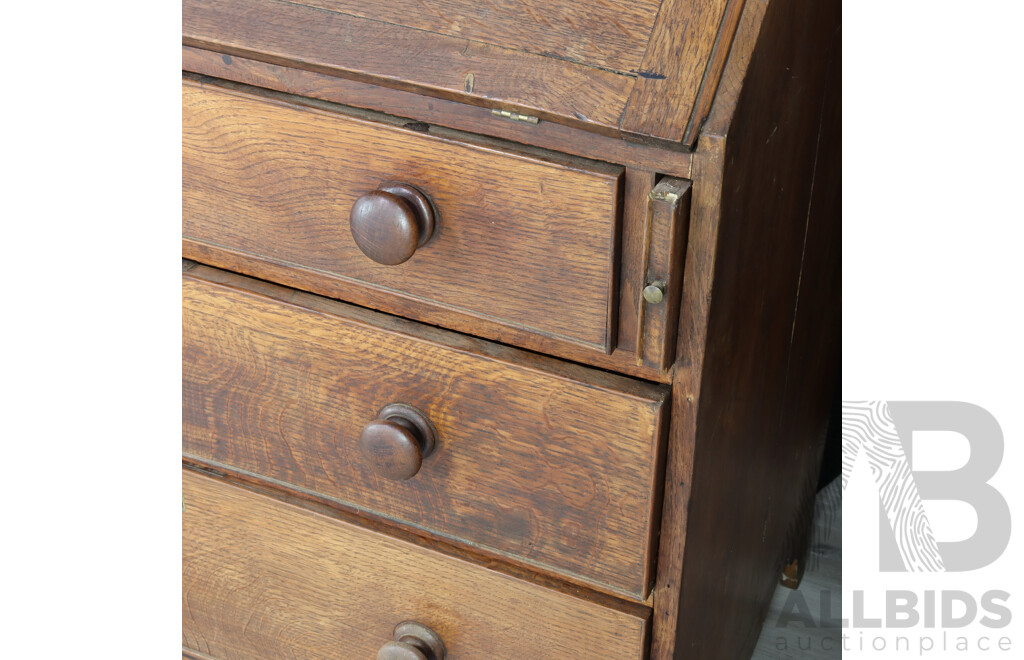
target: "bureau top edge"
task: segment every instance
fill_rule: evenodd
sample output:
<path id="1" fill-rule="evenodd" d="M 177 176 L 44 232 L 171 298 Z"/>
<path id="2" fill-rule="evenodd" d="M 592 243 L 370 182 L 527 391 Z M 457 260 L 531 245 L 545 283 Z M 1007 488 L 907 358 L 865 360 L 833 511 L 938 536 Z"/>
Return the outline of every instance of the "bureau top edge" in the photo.
<path id="1" fill-rule="evenodd" d="M 185 0 L 182 11 L 184 47 L 362 84 L 379 89 L 396 90 L 496 111 L 508 121 L 526 117 L 530 123 L 553 123 L 605 137 L 644 142 L 671 151 L 691 151 L 700 125 L 711 106 L 744 0 L 714 0 L 698 3 L 681 0 L 611 0 L 606 3 L 543 2 L 527 0 L 529 11 L 508 0 L 480 5 L 470 0 L 454 0 L 435 13 L 412 0 L 397 0 L 386 7 L 366 0 Z"/>

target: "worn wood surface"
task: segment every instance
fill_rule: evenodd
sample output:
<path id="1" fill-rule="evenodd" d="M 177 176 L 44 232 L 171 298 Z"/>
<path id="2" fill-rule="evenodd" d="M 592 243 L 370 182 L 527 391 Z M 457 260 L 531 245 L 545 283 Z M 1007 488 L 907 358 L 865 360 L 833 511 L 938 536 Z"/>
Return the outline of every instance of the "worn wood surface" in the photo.
<path id="1" fill-rule="evenodd" d="M 663 506 L 655 591 L 650 660 L 667 660 L 687 657 L 683 653 L 690 630 L 682 627 L 679 621 L 681 582 L 688 542 L 688 511 L 693 491 L 694 450 L 695 446 L 694 427 L 703 369 L 703 350 L 707 337 L 707 319 L 711 309 L 722 178 L 721 140 L 705 140 L 700 143 L 699 157 L 695 161 L 694 184 L 691 195 L 691 207 L 677 345 L 678 360 L 673 370 L 671 420 L 664 476 Z M 722 479 L 723 488 L 732 472 L 726 472 Z"/>
<path id="2" fill-rule="evenodd" d="M 670 383 L 672 374 L 636 364 L 634 349 L 618 348 L 609 355 L 587 347 L 571 344 L 535 333 L 466 314 L 394 292 L 389 294 L 368 288 L 353 287 L 343 280 L 325 279 L 317 271 L 286 265 L 223 248 L 183 239 L 183 254 L 192 259 L 288 286 L 305 291 L 317 293 L 370 308 L 377 308 L 384 304 L 403 317 L 433 325 L 453 328 L 473 335 L 499 341 L 503 343 L 660 383 Z"/>
<path id="3" fill-rule="evenodd" d="M 828 58 L 838 19 L 838 3 L 797 0 L 666 0 L 657 19 L 639 71 L 604 70 L 503 44 L 476 42 L 451 25 L 413 35 L 407 22 L 435 20 L 424 15 L 402 20 L 350 16 L 262 0 L 282 22 L 257 22 L 258 13 L 232 26 L 240 0 L 213 7 L 187 1 L 184 69 L 429 122 L 407 129 L 459 144 L 464 139 L 444 133 L 446 126 L 626 165 L 617 279 L 619 312 L 607 339 L 615 349 L 609 356 L 577 341 L 396 290 L 366 285 L 235 248 L 185 239 L 185 254 L 241 272 L 564 358 L 671 384 L 672 415 L 661 501 L 655 467 L 651 502 L 662 510 L 655 588 L 646 601 L 653 606 L 649 658 L 748 658 L 785 559 L 793 552 L 813 478 L 835 360 L 838 312 L 838 92 L 828 93 L 825 80 L 838 77 L 838 60 Z M 636 258 L 643 244 L 636 192 L 646 195 L 659 178 L 655 171 L 693 180 L 675 368 L 668 373 L 635 364 L 638 323 L 633 312 L 645 273 Z M 275 495 L 362 517 L 360 525 L 391 536 L 422 535 L 437 547 L 565 594 L 580 586 L 585 597 L 620 612 L 619 601 L 640 608 L 640 593 L 523 556 L 528 551 L 469 544 L 468 535 L 414 523 L 364 504 L 350 503 L 299 482 L 261 480 L 259 470 L 234 471 L 218 459 L 192 457 Z M 456 346 L 460 352 L 541 373 L 567 368 L 557 362 L 473 340 L 395 320 L 334 303 L 250 281 L 262 295 L 411 339 Z M 265 443 L 275 436 L 260 416 L 241 411 L 250 436 Z M 542 121 L 532 125 L 490 117 L 493 106 L 537 115 Z M 378 51 L 395 45 L 424 55 L 407 67 Z M 598 373 L 575 367 L 563 382 L 585 381 Z M 696 144 L 694 155 L 652 145 L 668 139 L 675 149 Z M 495 498 L 488 522 L 510 515 Z M 653 137 L 648 145 L 612 139 L 619 135 Z M 201 279 L 232 279 L 200 266 Z M 502 523 L 466 521 L 470 532 Z M 412 483 L 429 473 L 429 456 Z M 320 428 L 329 429 L 334 420 L 320 417 Z M 358 0 L 314 0 L 352 5 Z M 418 504 L 430 506 L 436 490 Z M 509 26 L 487 26 L 494 35 Z"/>
<path id="4" fill-rule="evenodd" d="M 187 0 L 183 7 L 183 44 L 227 55 L 323 73 L 493 108 L 497 107 L 606 134 L 680 143 L 689 124 L 699 123 L 701 116 L 690 120 L 695 108 L 704 110 L 713 94 L 735 26 L 725 0 L 680 0 L 584 3 L 499 0 L 485 5 L 467 0 L 449 0 L 431 5 L 405 0 L 382 11 L 381 5 L 360 0 L 306 0 L 302 3 L 274 0 Z"/>
<path id="5" fill-rule="evenodd" d="M 423 528 L 396 525 L 393 521 L 361 510 L 340 506 L 337 501 L 314 492 L 294 487 L 256 475 L 224 467 L 215 467 L 209 463 L 182 455 L 182 466 L 214 477 L 223 481 L 303 508 L 323 516 L 353 524 L 368 530 L 423 547 L 444 555 L 451 556 L 526 581 L 553 591 L 573 596 L 633 616 L 646 618 L 650 611 L 652 596 L 642 603 L 628 600 L 548 572 L 544 572 L 500 554 L 455 542 Z"/>
<path id="6" fill-rule="evenodd" d="M 663 0 L 659 17 L 642 63 L 642 74 L 638 78 L 623 113 L 620 125 L 624 131 L 678 142 L 682 139 L 707 70 L 726 8 L 727 0 Z"/>
<path id="7" fill-rule="evenodd" d="M 638 319 L 637 359 L 647 365 L 662 370 L 668 370 L 675 361 L 679 311 L 683 276 L 682 264 L 685 250 L 690 208 L 691 182 L 679 179 L 664 178 L 647 195 L 647 208 L 643 244 L 644 275 L 641 286 L 650 285 L 661 289 L 663 297 L 660 301 L 648 302 L 643 294 L 638 297 L 637 315 Z"/>
<path id="8" fill-rule="evenodd" d="M 430 124 L 424 130 L 433 131 L 439 126 L 475 132 L 566 153 L 685 178 L 690 176 L 691 153 L 678 148 L 628 141 L 548 121 L 535 124 L 496 117 L 488 108 L 427 96 L 374 84 L 222 54 L 211 51 L 182 46 L 182 70 L 280 91 L 405 117 Z"/>
<path id="9" fill-rule="evenodd" d="M 817 135 L 817 149 L 812 193 L 802 257 L 802 265 L 788 366 L 781 427 L 804 443 L 794 440 L 788 459 L 790 465 L 800 476 L 786 494 L 795 499 L 796 513 L 790 518 L 789 543 L 783 562 L 788 566 L 796 562 L 796 578 L 801 578 L 806 567 L 807 551 L 819 472 L 824 448 L 818 440 L 827 434 L 829 417 L 821 412 L 828 409 L 835 395 L 841 357 L 841 274 L 838 269 L 842 259 L 841 234 L 841 146 L 842 132 L 841 109 L 841 34 L 834 32 L 827 62 L 829 67 L 820 129 Z"/>
<path id="10" fill-rule="evenodd" d="M 507 109 L 614 133 L 635 78 L 621 73 L 564 60 L 334 12 L 278 0 L 188 0 L 183 3 L 183 44 L 256 60 L 372 82 L 438 96 Z"/>
<path id="11" fill-rule="evenodd" d="M 647 197 L 657 181 L 657 174 L 653 171 L 631 168 L 627 168 L 625 175 L 621 242 L 620 307 L 618 334 L 618 347 L 634 356 L 637 343 L 638 322 L 637 315 L 631 311 L 637 309 L 645 277 L 644 250 L 644 237 L 648 214 Z"/>
<path id="12" fill-rule="evenodd" d="M 375 289 L 374 307 L 399 312 L 394 293 L 577 345 L 609 352 L 614 342 L 616 301 L 615 252 L 621 168 L 578 159 L 554 162 L 469 144 L 208 85 L 188 80 L 183 83 L 183 235 L 187 240 L 301 269 L 342 286 Z M 357 198 L 387 180 L 399 180 L 421 189 L 436 205 L 440 217 L 432 239 L 409 262 L 392 267 L 375 263 L 362 253 L 349 234 L 349 211 Z M 203 260 L 203 255 L 186 250 L 185 256 Z"/>
<path id="13" fill-rule="evenodd" d="M 727 60 L 732 50 L 740 19 L 747 0 L 726 0 L 725 11 L 717 39 L 712 49 L 709 62 L 689 120 L 682 138 L 682 144 L 690 148 L 694 146 L 706 119 L 715 101 Z M 741 49 L 745 46 L 739 43 Z"/>
<path id="14" fill-rule="evenodd" d="M 301 4 L 328 9 L 341 13 L 464 39 L 623 72 L 636 71 L 640 67 L 648 38 L 659 10 L 660 0 L 606 0 L 602 2 L 560 2 L 548 0 L 491 0 L 484 4 L 467 0 L 442 0 L 428 4 L 411 0 L 394 0 L 385 5 L 367 0 L 302 0 Z"/>
<path id="15" fill-rule="evenodd" d="M 673 420 L 666 478 L 665 507 L 655 602 L 652 658 L 749 658 L 805 503 L 808 482 L 813 489 L 829 408 L 830 385 L 838 367 L 836 316 L 838 308 L 838 199 L 816 200 L 816 195 L 837 193 L 832 182 L 827 193 L 816 191 L 819 180 L 838 181 L 837 131 L 822 130 L 830 55 L 838 45 L 839 3 L 790 0 L 748 0 L 734 47 L 695 157 L 694 197 L 680 333 L 680 359 L 673 388 Z"/>
<path id="16" fill-rule="evenodd" d="M 183 472 L 182 646 L 218 660 L 300 658 L 372 658 L 390 638 L 395 624 L 412 619 L 430 627 L 442 638 L 451 658 L 493 658 L 497 659 L 606 657 L 641 659 L 647 630 L 647 619 L 615 611 L 352 525 L 334 520 L 187 470 Z"/>
<path id="17" fill-rule="evenodd" d="M 426 530 L 636 602 L 647 598 L 657 521 L 653 512 L 660 504 L 660 469 L 665 389 L 423 326 L 198 265 L 183 275 L 183 451 L 188 457 L 258 475 L 327 496 L 341 504 Z M 408 404 L 424 412 L 437 430 L 437 446 L 413 479 L 394 482 L 377 474 L 359 450 L 360 433 L 390 403 Z"/>

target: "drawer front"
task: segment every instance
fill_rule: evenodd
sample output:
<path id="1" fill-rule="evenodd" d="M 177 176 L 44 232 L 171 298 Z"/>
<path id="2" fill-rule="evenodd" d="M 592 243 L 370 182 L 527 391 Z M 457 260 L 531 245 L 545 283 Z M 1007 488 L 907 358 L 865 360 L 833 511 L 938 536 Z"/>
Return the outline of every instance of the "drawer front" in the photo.
<path id="1" fill-rule="evenodd" d="M 645 599 L 649 585 L 666 389 L 470 338 L 198 265 L 187 272 L 183 284 L 183 450 L 187 457 L 265 477 L 465 543 L 534 568 L 636 600 Z M 411 478 L 402 481 L 383 475 L 362 450 L 364 431 L 388 404 L 404 404 L 422 412 L 436 430 L 436 447 Z"/>
<path id="2" fill-rule="evenodd" d="M 218 660 L 301 658 L 375 658 L 399 622 L 412 620 L 430 628 L 443 640 L 449 660 L 546 658 L 590 658 L 641 659 L 647 630 L 646 617 L 616 611 L 347 523 L 339 521 L 186 470 L 183 474 L 182 646 Z"/>
<path id="3" fill-rule="evenodd" d="M 528 156 L 233 90 L 187 81 L 183 82 L 183 232 L 185 255 L 236 269 L 240 257 L 245 273 L 261 276 L 257 264 L 296 269 L 324 293 L 359 292 L 359 303 L 402 314 L 402 298 L 552 339 L 609 352 L 614 341 L 616 239 L 621 168 L 570 157 Z M 383 266 L 365 255 L 353 237 L 349 215 L 357 201 L 392 180 L 415 187 L 432 201 L 438 217 L 432 236 L 403 263 Z M 389 206 L 374 226 L 389 241 L 408 240 L 392 219 L 396 211 Z M 230 263 L 209 261 L 218 250 L 231 256 Z"/>

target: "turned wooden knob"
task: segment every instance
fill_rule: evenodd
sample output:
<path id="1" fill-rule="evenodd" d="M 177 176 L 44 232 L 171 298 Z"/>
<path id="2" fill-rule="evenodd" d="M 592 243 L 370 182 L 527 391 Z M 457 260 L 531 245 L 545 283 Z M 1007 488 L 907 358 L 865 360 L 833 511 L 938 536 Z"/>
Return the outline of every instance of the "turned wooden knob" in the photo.
<path id="1" fill-rule="evenodd" d="M 433 205 L 427 196 L 413 186 L 398 182 L 387 182 L 380 185 L 378 189 L 364 194 L 357 199 L 350 212 L 350 230 L 356 244 L 363 253 L 375 262 L 386 265 L 397 265 L 410 259 L 419 247 L 427 243 L 433 235 L 436 222 L 436 213 Z"/>
<path id="2" fill-rule="evenodd" d="M 378 653 L 378 660 L 444 660 L 446 655 L 446 649 L 440 637 L 428 627 L 413 621 L 406 621 L 397 625 L 393 633 L 393 640 L 385 644 Z"/>
<path id="3" fill-rule="evenodd" d="M 377 474 L 391 480 L 408 480 L 418 473 L 424 459 L 433 452 L 436 440 L 436 432 L 431 422 L 420 410 L 404 404 L 390 404 L 381 410 L 377 418 L 363 429 L 360 438 L 360 445 L 365 458 Z"/>

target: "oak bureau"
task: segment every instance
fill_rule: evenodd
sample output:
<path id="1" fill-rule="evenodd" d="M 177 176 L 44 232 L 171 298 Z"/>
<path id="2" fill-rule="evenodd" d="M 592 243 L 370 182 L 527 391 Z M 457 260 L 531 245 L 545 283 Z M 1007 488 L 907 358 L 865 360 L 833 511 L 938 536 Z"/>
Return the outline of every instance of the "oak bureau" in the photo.
<path id="1" fill-rule="evenodd" d="M 492 659 L 742 659 L 750 656 L 775 585 L 798 582 L 839 352 L 840 6 L 836 0 L 390 0 L 184 0 L 182 49 L 183 193 L 183 463 L 182 654 L 191 658 L 443 660 Z"/>

